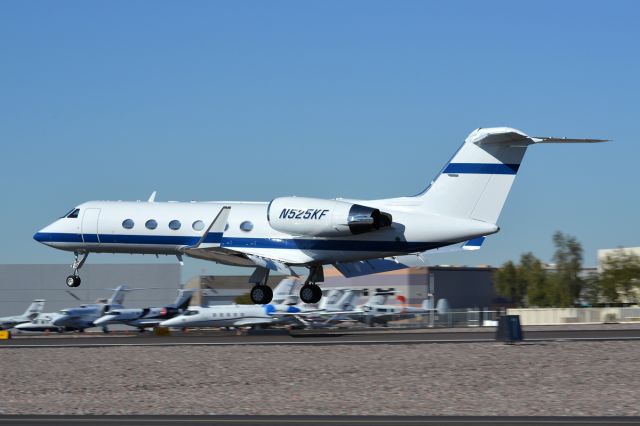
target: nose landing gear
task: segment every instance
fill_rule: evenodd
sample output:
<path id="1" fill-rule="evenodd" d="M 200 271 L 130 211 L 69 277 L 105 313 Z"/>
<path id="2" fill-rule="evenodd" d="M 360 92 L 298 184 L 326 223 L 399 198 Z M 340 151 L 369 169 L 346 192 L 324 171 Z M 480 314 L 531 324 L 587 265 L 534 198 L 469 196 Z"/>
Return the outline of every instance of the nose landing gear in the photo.
<path id="1" fill-rule="evenodd" d="M 88 252 L 82 253 L 82 257 L 80 258 L 81 253 L 75 251 L 75 260 L 71 266 L 74 270 L 73 274 L 68 276 L 66 279 L 66 285 L 69 287 L 77 287 L 81 284 L 81 279 L 78 274 L 78 270 L 82 267 L 86 260 L 89 254 Z"/>
<path id="2" fill-rule="evenodd" d="M 81 278 L 77 275 L 69 275 L 66 280 L 66 285 L 71 288 L 79 286 L 81 282 Z"/>

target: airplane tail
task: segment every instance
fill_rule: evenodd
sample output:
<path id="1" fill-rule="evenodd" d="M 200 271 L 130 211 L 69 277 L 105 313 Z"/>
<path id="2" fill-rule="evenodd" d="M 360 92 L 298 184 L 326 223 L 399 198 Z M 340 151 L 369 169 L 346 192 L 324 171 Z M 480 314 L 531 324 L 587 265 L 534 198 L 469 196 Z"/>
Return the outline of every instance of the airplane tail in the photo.
<path id="1" fill-rule="evenodd" d="M 127 292 L 138 290 L 144 290 L 141 288 L 130 288 L 125 285 L 120 285 L 114 289 L 111 297 L 107 300 L 107 305 L 111 306 L 116 305 L 122 305 Z"/>
<path id="2" fill-rule="evenodd" d="M 273 293 L 272 303 L 278 304 L 283 302 L 293 293 L 293 289 L 296 284 L 296 280 L 292 278 L 285 278 L 280 281 L 278 285 L 274 288 Z"/>
<path id="3" fill-rule="evenodd" d="M 24 313 L 23 316 L 28 318 L 33 319 L 36 317 L 43 311 L 44 307 L 45 300 L 43 299 L 35 299 L 28 307 Z"/>
<path id="4" fill-rule="evenodd" d="M 353 310 L 355 306 L 354 302 L 361 292 L 358 290 L 350 288 L 333 288 L 328 292 L 326 296 L 322 298 L 318 307 L 320 309 L 330 311 L 344 311 Z"/>
<path id="5" fill-rule="evenodd" d="M 355 309 L 355 301 L 360 294 L 360 292 L 356 290 L 352 289 L 348 289 L 338 302 L 338 310 L 345 311 L 349 311 Z"/>
<path id="6" fill-rule="evenodd" d="M 198 289 L 178 289 L 178 296 L 174 302 L 167 307 L 176 308 L 182 310 L 186 310 L 189 305 L 193 295 Z"/>
<path id="7" fill-rule="evenodd" d="M 383 290 L 385 289 L 377 289 L 366 304 L 370 306 L 381 305 L 385 304 L 389 296 L 393 295 L 396 293 L 394 288 Z"/>
<path id="8" fill-rule="evenodd" d="M 422 206 L 431 213 L 468 219 L 473 219 L 492 224 L 496 223 L 519 169 L 528 146 L 539 143 L 603 142 L 606 140 L 594 139 L 575 139 L 544 137 L 531 137 L 516 129 L 504 127 L 477 129 L 468 136 L 463 144 L 432 182 L 427 189 L 417 196 L 423 200 Z"/>

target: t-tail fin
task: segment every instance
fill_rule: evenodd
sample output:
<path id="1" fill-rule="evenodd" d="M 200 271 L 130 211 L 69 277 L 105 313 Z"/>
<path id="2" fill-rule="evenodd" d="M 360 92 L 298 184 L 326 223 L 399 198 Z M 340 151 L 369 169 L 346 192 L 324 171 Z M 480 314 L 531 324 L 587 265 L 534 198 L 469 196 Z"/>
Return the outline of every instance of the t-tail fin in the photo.
<path id="1" fill-rule="evenodd" d="M 24 313 L 23 316 L 28 318 L 33 319 L 36 317 L 43 311 L 44 307 L 45 300 L 43 299 L 35 299 L 29 306 Z"/>
<path id="2" fill-rule="evenodd" d="M 178 289 L 178 295 L 176 299 L 172 304 L 168 306 L 182 310 L 186 310 L 190 304 L 193 294 L 199 290 L 195 289 Z"/>
<path id="3" fill-rule="evenodd" d="M 285 278 L 280 281 L 278 285 L 274 288 L 273 293 L 272 303 L 276 304 L 283 303 L 289 296 L 293 294 L 293 289 L 297 281 L 293 278 Z"/>
<path id="4" fill-rule="evenodd" d="M 110 306 L 118 305 L 122 306 L 127 292 L 139 290 L 145 290 L 142 288 L 130 288 L 125 285 L 121 285 L 111 290 L 113 290 L 112 296 L 108 299 L 107 304 Z"/>
<path id="5" fill-rule="evenodd" d="M 505 127 L 476 129 L 466 139 L 461 147 L 424 192 L 417 196 L 424 200 L 423 205 L 426 210 L 432 213 L 455 217 L 473 219 L 492 224 L 496 223 L 521 164 L 526 150 L 530 145 L 540 143 L 599 142 L 606 141 L 598 139 L 576 139 L 541 137 L 531 137 L 516 129 Z"/>
<path id="6" fill-rule="evenodd" d="M 396 294 L 395 288 L 383 289 L 378 288 L 370 298 L 366 305 L 373 306 L 380 305 L 384 305 L 387 301 L 388 297 Z"/>

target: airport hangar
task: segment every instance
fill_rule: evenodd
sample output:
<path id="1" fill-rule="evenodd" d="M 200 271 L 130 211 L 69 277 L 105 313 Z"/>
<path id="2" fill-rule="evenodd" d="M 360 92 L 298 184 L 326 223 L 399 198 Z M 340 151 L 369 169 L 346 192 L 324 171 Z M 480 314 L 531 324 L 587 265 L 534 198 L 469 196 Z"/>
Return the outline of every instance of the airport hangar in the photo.
<path id="1" fill-rule="evenodd" d="M 128 292 L 123 303 L 127 307 L 145 307 L 166 305 L 174 300 L 181 285 L 181 268 L 179 264 L 86 264 L 82 270 L 82 286 L 75 288 L 67 288 L 63 281 L 70 271 L 68 264 L 10 264 L 0 265 L 0 316 L 21 314 L 33 299 L 46 299 L 44 312 L 52 312 L 110 297 L 113 288 L 123 284 L 131 288 L 144 288 L 145 290 Z M 493 287 L 493 267 L 482 267 L 433 266 L 400 270 L 348 279 L 332 268 L 325 268 L 325 281 L 320 287 L 328 289 L 334 287 L 350 287 L 373 290 L 394 288 L 398 294 L 406 297 L 409 304 L 418 306 L 427 297 L 429 280 L 433 279 L 435 300 L 447 299 L 451 309 L 481 308 L 499 305 L 500 301 Z M 201 289 L 192 300 L 192 305 L 215 305 L 232 303 L 236 297 L 248 293 L 250 286 L 248 282 L 248 269 L 247 274 L 232 276 L 197 276 L 188 281 L 183 287 Z M 268 284 L 274 288 L 285 276 L 271 275 Z M 361 298 L 359 303 L 364 302 L 366 298 Z M 397 303 L 390 298 L 389 303 Z"/>
<path id="2" fill-rule="evenodd" d="M 127 292 L 123 305 L 129 307 L 163 306 L 175 301 L 181 278 L 180 264 L 159 264 L 85 264 L 82 270 L 82 285 L 76 288 L 68 288 L 65 284 L 65 278 L 72 272 L 68 264 L 0 264 L 0 316 L 22 314 L 33 299 L 45 299 L 44 312 L 56 312 L 62 309 L 96 302 L 97 299 L 108 299 L 112 293 L 111 289 L 123 284 L 131 288 L 144 288 L 145 290 Z"/>

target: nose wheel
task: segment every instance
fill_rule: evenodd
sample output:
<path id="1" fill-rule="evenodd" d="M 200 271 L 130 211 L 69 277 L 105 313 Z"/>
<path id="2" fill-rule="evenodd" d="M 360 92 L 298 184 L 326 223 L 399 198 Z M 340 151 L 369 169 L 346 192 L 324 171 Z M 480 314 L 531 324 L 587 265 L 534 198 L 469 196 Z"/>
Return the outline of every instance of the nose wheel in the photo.
<path id="1" fill-rule="evenodd" d="M 79 286 L 81 282 L 81 278 L 77 275 L 71 275 L 67 277 L 66 281 L 66 285 L 69 287 L 77 287 Z"/>
<path id="2" fill-rule="evenodd" d="M 78 274 L 78 270 L 82 267 L 86 260 L 88 256 L 89 252 L 82 253 L 81 258 L 79 252 L 74 252 L 75 260 L 71 266 L 74 270 L 73 274 L 68 276 L 66 280 L 66 285 L 69 287 L 77 287 L 81 284 L 81 279 Z"/>

